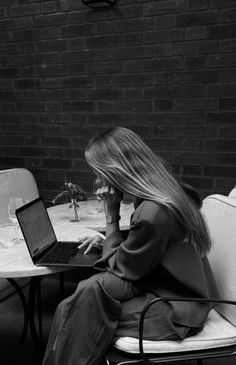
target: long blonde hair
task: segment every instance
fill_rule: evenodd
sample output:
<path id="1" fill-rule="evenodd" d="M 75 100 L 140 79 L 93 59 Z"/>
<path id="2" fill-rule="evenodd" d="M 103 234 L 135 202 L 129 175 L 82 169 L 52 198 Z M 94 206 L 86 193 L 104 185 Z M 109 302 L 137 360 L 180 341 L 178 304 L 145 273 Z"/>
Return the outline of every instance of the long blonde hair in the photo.
<path id="1" fill-rule="evenodd" d="M 205 223 L 198 208 L 186 193 L 172 174 L 164 164 L 161 158 L 152 151 L 136 133 L 126 128 L 116 127 L 108 130 L 90 140 L 85 152 L 85 157 L 89 165 L 111 185 L 139 198 L 153 201 L 165 206 L 172 211 L 176 217 L 186 229 L 186 239 L 204 254 L 210 249 L 210 241 Z"/>

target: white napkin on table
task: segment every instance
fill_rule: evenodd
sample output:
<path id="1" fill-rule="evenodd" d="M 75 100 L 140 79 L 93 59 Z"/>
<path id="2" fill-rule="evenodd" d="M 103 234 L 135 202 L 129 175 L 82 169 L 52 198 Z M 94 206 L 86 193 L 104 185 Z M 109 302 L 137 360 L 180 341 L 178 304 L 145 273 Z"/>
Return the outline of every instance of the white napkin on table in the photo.
<path id="1" fill-rule="evenodd" d="M 12 240 L 0 239 L 0 245 L 4 248 L 10 248 L 14 246 L 15 246 L 15 242 Z"/>
<path id="2" fill-rule="evenodd" d="M 0 247 L 6 248 L 10 248 L 14 246 L 15 246 L 16 242 L 14 240 L 15 236 L 15 232 L 14 225 L 10 224 L 3 224 L 1 225 L 0 226 Z"/>

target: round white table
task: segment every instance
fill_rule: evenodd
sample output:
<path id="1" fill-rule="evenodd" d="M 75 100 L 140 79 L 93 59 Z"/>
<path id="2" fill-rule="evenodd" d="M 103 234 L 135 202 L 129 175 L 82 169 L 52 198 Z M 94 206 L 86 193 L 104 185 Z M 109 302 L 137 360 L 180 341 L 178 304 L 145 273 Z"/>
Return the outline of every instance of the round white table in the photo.
<path id="1" fill-rule="evenodd" d="M 98 234 L 105 231 L 105 218 L 104 211 L 98 211 L 99 203 L 96 201 L 84 201 L 79 203 L 80 207 L 80 221 L 70 221 L 69 216 L 69 204 L 62 204 L 53 206 L 48 209 L 49 216 L 50 218 L 58 240 L 63 241 L 75 241 L 79 238 L 87 235 L 89 236 Z M 0 278 L 14 278 L 29 277 L 41 275 L 46 275 L 69 270 L 71 268 L 60 266 L 62 267 L 40 267 L 33 264 L 24 240 L 20 244 L 16 244 L 12 247 L 8 248 L 4 248 L 5 244 L 11 242 L 14 237 L 14 230 L 13 225 L 10 224 L 0 225 L 0 258 L 1 262 L 0 267 Z M 130 217 L 134 209 L 132 204 L 130 205 L 125 205 L 121 204 L 120 215 L 121 215 L 120 226 L 121 230 L 128 230 L 129 228 Z"/>
<path id="2" fill-rule="evenodd" d="M 16 290 L 21 300 L 24 309 L 25 319 L 21 337 L 20 344 L 24 341 L 29 327 L 33 342 L 38 346 L 42 346 L 42 333 L 41 302 L 41 290 L 40 283 L 43 276 L 57 273 L 62 274 L 66 271 L 72 270 L 74 267 L 45 267 L 35 266 L 32 261 L 24 240 L 20 243 L 8 248 L 4 247 L 14 239 L 14 227 L 10 224 L 0 225 L 0 278 L 6 278 Z M 95 235 L 105 231 L 105 215 L 103 209 L 102 212 L 99 202 L 90 200 L 79 203 L 80 207 L 80 221 L 76 222 L 71 222 L 69 218 L 69 204 L 61 204 L 48 208 L 49 216 L 51 220 L 58 240 L 65 241 L 74 241 L 81 237 Z M 120 226 L 122 230 L 129 230 L 130 217 L 134 209 L 132 205 L 125 205 L 121 204 L 120 215 L 121 215 Z M 27 301 L 20 286 L 15 279 L 24 278 L 30 278 L 30 284 L 29 297 Z M 35 319 L 35 301 L 36 295 L 38 298 L 38 330 L 36 330 Z M 61 288 L 63 282 L 61 279 Z"/>
<path id="3" fill-rule="evenodd" d="M 36 266 L 33 263 L 28 250 L 26 244 L 24 240 L 20 243 L 8 248 L 2 247 L 9 242 L 13 237 L 14 230 L 12 225 L 4 226 L 0 226 L 0 258 L 1 262 L 0 267 L 0 278 L 17 278 L 39 276 L 51 274 L 70 270 L 70 268 L 62 266 L 58 267 L 54 267 Z M 56 224 L 54 228 L 57 236 L 58 240 L 69 241 L 77 240 L 79 236 L 88 235 L 94 235 L 99 233 L 94 230 L 84 228 L 77 225 L 67 223 L 69 224 L 64 226 L 62 225 Z"/>
<path id="4" fill-rule="evenodd" d="M 24 342 L 29 327 L 33 342 L 38 348 L 42 348 L 43 341 L 41 300 L 41 278 L 47 275 L 59 273 L 60 279 L 61 293 L 64 289 L 63 273 L 73 269 L 73 267 L 43 267 L 35 266 L 32 261 L 24 240 L 20 243 L 8 248 L 4 247 L 6 245 L 14 238 L 14 227 L 11 225 L 0 226 L 0 278 L 5 278 L 15 289 L 21 301 L 24 312 L 24 323 L 19 343 L 19 347 Z M 81 227 L 71 224 L 66 225 L 55 224 L 55 231 L 59 240 L 77 240 L 78 237 L 82 235 L 90 235 L 101 234 L 93 230 Z M 22 278 L 30 278 L 30 283 L 28 300 L 26 299 L 23 290 L 16 280 Z M 36 329 L 35 316 L 35 301 L 37 297 L 38 319 L 38 329 Z"/>

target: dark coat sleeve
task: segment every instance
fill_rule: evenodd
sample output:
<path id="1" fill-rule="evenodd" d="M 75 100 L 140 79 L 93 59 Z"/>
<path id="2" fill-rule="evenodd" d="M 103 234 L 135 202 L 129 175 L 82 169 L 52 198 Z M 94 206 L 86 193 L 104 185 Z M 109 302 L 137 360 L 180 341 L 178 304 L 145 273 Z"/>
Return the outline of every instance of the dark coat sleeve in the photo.
<path id="1" fill-rule="evenodd" d="M 95 268 L 101 268 L 106 266 L 109 271 L 120 277 L 130 280 L 139 280 L 151 273 L 160 261 L 162 257 L 172 230 L 172 221 L 170 216 L 166 209 L 153 202 L 148 202 L 144 201 L 136 210 L 131 220 L 130 232 L 126 240 L 122 242 L 122 237 L 119 233 L 115 233 L 108 237 L 105 244 L 102 258 L 96 263 Z"/>

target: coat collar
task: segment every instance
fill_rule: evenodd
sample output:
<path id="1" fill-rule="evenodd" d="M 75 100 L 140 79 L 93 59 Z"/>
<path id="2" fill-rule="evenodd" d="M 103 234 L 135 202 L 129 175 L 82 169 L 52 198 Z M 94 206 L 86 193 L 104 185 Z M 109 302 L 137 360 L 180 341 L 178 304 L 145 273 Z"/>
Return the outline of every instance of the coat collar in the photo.
<path id="1" fill-rule="evenodd" d="M 144 199 L 136 197 L 134 201 L 134 206 L 135 210 L 136 210 L 138 206 L 142 203 Z"/>

